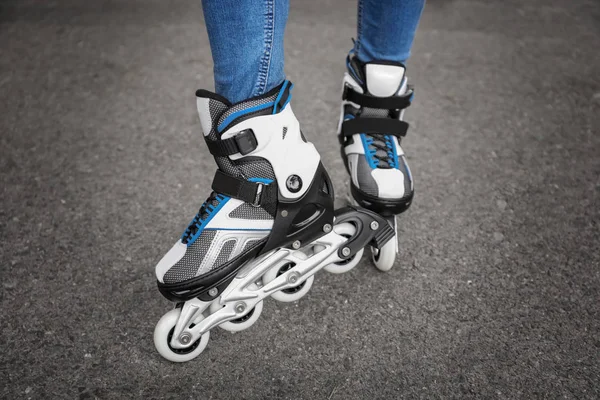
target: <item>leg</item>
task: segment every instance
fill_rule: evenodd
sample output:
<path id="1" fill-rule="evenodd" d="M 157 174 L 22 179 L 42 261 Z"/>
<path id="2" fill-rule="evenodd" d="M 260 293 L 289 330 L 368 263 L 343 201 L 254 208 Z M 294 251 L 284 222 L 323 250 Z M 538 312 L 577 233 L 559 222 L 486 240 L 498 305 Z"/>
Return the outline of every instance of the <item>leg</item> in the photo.
<path id="1" fill-rule="evenodd" d="M 354 51 L 358 58 L 365 63 L 377 60 L 383 60 L 397 62 L 404 64 L 409 57 L 412 44 L 420 17 L 426 0 L 358 0 L 357 36 Z"/>
<path id="2" fill-rule="evenodd" d="M 289 10 L 288 0 L 203 0 L 202 3 L 214 64 L 215 91 L 234 104 L 248 98 L 262 95 L 282 83 L 285 78 L 284 71 L 284 32 Z"/>
<path id="3" fill-rule="evenodd" d="M 334 216 L 332 186 L 315 147 L 304 138 L 290 105 L 292 84 L 283 77 L 283 34 L 288 11 L 287 0 L 204 0 L 203 5 L 214 62 L 216 94 L 202 89 L 196 92 L 198 110 L 205 142 L 218 167 L 212 185 L 212 191 L 181 236 L 155 268 L 159 290 L 168 299 L 185 305 L 165 315 L 155 330 L 155 344 L 160 353 L 172 361 L 186 361 L 198 355 L 206 346 L 208 330 L 217 325 L 229 330 L 239 330 L 249 327 L 258 317 L 262 308 L 255 294 L 231 294 L 248 271 L 240 273 L 242 266 L 256 267 L 253 261 L 273 251 L 280 257 L 298 249 L 299 245 L 308 244 L 331 231 Z M 252 280 L 244 283 L 244 289 L 260 288 L 262 275 L 252 275 Z M 295 299 L 306 291 L 294 294 Z"/>
<path id="4" fill-rule="evenodd" d="M 410 105 L 413 97 L 412 88 L 407 85 L 405 62 L 408 58 L 417 26 L 424 4 L 424 0 L 358 0 L 358 36 L 354 47 L 347 59 L 348 71 L 345 75 L 342 109 L 338 133 L 343 147 L 342 155 L 351 178 L 350 191 L 353 199 L 360 205 L 387 217 L 395 228 L 395 215 L 406 211 L 412 203 L 414 188 L 412 177 L 400 140 L 407 134 L 408 124 L 403 121 L 404 109 Z M 380 270 L 388 270 L 393 266 L 397 249 L 397 241 L 387 243 L 383 249 L 375 249 L 373 253 L 375 264 Z"/>

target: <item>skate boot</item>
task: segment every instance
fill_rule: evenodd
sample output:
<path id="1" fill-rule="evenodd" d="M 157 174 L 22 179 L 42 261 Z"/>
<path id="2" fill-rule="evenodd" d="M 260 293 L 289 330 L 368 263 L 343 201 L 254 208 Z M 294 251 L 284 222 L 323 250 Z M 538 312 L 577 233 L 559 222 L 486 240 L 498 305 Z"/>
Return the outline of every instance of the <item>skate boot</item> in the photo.
<path id="1" fill-rule="evenodd" d="M 287 81 L 267 94 L 233 105 L 219 95 L 203 90 L 197 91 L 197 106 L 206 143 L 218 166 L 212 185 L 213 190 L 178 241 L 156 266 L 158 286 L 163 295 L 173 301 L 183 301 L 196 297 L 208 300 L 215 298 L 233 277 L 241 265 L 250 259 L 275 248 L 286 246 L 296 241 L 300 243 L 309 242 L 324 234 L 322 226 L 333 223 L 333 194 L 329 178 L 321 163 L 319 154 L 312 143 L 307 142 L 301 134 L 298 122 L 289 106 L 291 83 Z"/>
<path id="2" fill-rule="evenodd" d="M 408 124 L 402 120 L 404 111 L 410 104 L 413 96 L 413 89 L 407 85 L 404 66 L 400 63 L 382 62 L 363 63 L 350 54 L 347 61 L 348 70 L 344 78 L 343 99 L 338 133 L 341 145 L 341 153 L 351 180 L 350 187 L 351 196 L 357 204 L 385 216 L 396 232 L 395 215 L 406 211 L 410 206 L 414 192 L 412 177 L 401 144 L 401 138 L 407 134 Z M 389 270 L 394 264 L 397 251 L 397 240 L 393 240 L 386 248 L 374 251 L 372 260 L 380 270 Z"/>
<path id="3" fill-rule="evenodd" d="M 200 354 L 207 345 L 211 329 L 217 326 L 229 331 L 239 331 L 249 327 L 260 317 L 265 297 L 286 302 L 298 300 L 308 292 L 314 279 L 314 274 L 322 269 L 335 273 L 347 272 L 357 264 L 366 244 L 381 248 L 394 236 L 393 231 L 382 217 L 370 211 L 351 207 L 333 212 L 333 187 L 314 146 L 304 138 L 289 104 L 292 84 L 286 81 L 269 93 L 235 104 L 216 94 L 203 90 L 197 91 L 197 104 L 205 140 L 218 166 L 212 185 L 213 190 L 181 237 L 155 267 L 159 290 L 167 298 L 178 305 L 161 318 L 154 331 L 154 342 L 159 353 L 169 360 L 177 362 L 188 361 Z"/>

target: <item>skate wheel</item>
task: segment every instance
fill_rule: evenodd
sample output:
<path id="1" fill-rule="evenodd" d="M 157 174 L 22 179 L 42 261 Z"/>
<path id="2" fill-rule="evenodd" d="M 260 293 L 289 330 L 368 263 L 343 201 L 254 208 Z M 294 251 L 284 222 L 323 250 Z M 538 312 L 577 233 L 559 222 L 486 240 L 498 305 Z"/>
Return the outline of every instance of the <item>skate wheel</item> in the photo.
<path id="1" fill-rule="evenodd" d="M 335 274 L 339 274 L 347 272 L 354 268 L 360 261 L 364 252 L 364 249 L 361 249 L 354 255 L 351 258 L 327 265 L 324 268 L 325 271 Z M 355 234 L 356 230 L 353 224 L 347 223 L 343 223 L 338 225 L 334 226 L 334 232 L 340 235 L 349 239 Z"/>
<path id="2" fill-rule="evenodd" d="M 364 249 L 360 249 L 356 254 L 348 259 L 335 263 L 330 264 L 324 267 L 324 270 L 330 273 L 337 274 L 341 274 L 349 271 L 359 264 L 360 261 L 364 252 Z"/>
<path id="3" fill-rule="evenodd" d="M 175 362 L 185 362 L 193 359 L 203 352 L 207 345 L 210 337 L 210 332 L 205 333 L 195 342 L 186 348 L 180 349 L 173 348 L 170 344 L 177 321 L 181 312 L 181 308 L 176 308 L 164 314 L 157 324 L 154 331 L 154 343 L 157 350 L 161 356 L 170 361 Z M 199 322 L 203 319 L 201 318 L 195 321 Z"/>
<path id="4" fill-rule="evenodd" d="M 263 306 L 263 301 L 260 301 L 246 314 L 236 319 L 222 323 L 218 326 L 226 331 L 233 332 L 238 332 L 246 329 L 252 326 L 259 318 L 262 312 Z"/>
<path id="5" fill-rule="evenodd" d="M 281 290 L 273 293 L 271 297 L 276 300 L 282 302 L 291 302 L 296 301 L 303 297 L 311 289 L 314 279 L 314 274 L 302 282 L 295 286 L 290 288 Z M 267 284 L 293 267 L 295 264 L 289 263 L 279 267 L 271 268 L 263 277 L 263 281 Z"/>
<path id="6" fill-rule="evenodd" d="M 396 260 L 397 250 L 396 252 L 397 239 L 394 235 L 394 237 L 384 244 L 380 250 L 371 246 L 372 258 L 373 262 L 377 269 L 381 271 L 386 272 L 390 270 L 393 266 Z"/>

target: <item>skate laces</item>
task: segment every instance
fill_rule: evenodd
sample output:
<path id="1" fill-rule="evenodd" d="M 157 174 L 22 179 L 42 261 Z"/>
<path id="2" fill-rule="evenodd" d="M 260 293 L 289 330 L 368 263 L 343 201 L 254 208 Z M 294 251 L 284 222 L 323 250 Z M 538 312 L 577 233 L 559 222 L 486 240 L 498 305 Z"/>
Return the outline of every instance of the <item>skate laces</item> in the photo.
<path id="1" fill-rule="evenodd" d="M 215 210 L 219 205 L 226 197 L 213 191 L 202 205 L 194 218 L 188 226 L 183 235 L 181 241 L 186 244 L 195 237 L 198 232 L 201 228 L 203 224 Z"/>
<path id="2" fill-rule="evenodd" d="M 363 134 L 365 137 L 365 143 L 374 167 L 386 169 L 393 168 L 397 168 L 398 164 L 397 159 L 397 151 L 391 135 L 375 133 Z"/>

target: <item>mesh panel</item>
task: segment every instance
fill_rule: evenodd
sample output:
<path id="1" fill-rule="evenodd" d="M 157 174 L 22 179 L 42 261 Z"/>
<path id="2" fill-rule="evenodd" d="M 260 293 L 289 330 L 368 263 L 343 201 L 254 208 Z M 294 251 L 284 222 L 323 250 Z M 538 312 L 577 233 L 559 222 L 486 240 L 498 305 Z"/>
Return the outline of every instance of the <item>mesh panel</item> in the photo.
<path id="1" fill-rule="evenodd" d="M 210 246 L 215 235 L 215 231 L 203 231 L 201 234 L 192 245 L 187 247 L 184 257 L 168 270 L 162 279 L 166 283 L 175 283 L 187 280 L 195 277 L 202 262 Z"/>
<path id="2" fill-rule="evenodd" d="M 226 105 L 214 99 L 209 99 L 209 111 L 211 119 L 211 130 L 208 136 L 211 140 L 216 140 L 217 138 L 214 121 L 216 121 L 223 113 L 227 109 Z"/>
<path id="3" fill-rule="evenodd" d="M 236 161 L 235 164 L 237 167 L 247 179 L 250 178 L 264 178 L 268 179 L 275 180 L 275 175 L 272 167 L 270 163 L 263 159 L 253 158 L 255 159 L 247 160 L 241 159 Z"/>
<path id="4" fill-rule="evenodd" d="M 254 246 L 260 239 L 255 239 L 257 240 L 248 240 L 243 249 L 242 252 L 243 253 L 245 252 Z"/>
<path id="5" fill-rule="evenodd" d="M 241 177 L 242 175 L 238 167 L 227 157 L 215 157 L 216 162 L 220 170 L 226 173 L 227 174 L 237 177 Z"/>
<path id="6" fill-rule="evenodd" d="M 371 169 L 364 155 L 358 155 L 357 162 L 357 177 L 359 189 L 364 192 L 370 195 L 378 196 L 378 188 L 376 182 L 371 174 Z"/>
<path id="7" fill-rule="evenodd" d="M 214 269 L 226 263 L 229 259 L 234 248 L 236 244 L 236 240 L 229 240 L 223 244 L 223 246 L 213 265 L 206 269 L 208 270 L 206 271 Z"/>
<path id="8" fill-rule="evenodd" d="M 214 122 L 227 110 L 227 106 L 219 101 L 214 99 L 209 99 L 209 109 L 211 120 L 211 130 L 208 136 L 209 139 L 213 140 L 217 140 L 218 136 L 214 126 L 216 126 Z M 234 176 L 239 177 L 240 173 L 228 157 L 215 157 L 215 160 L 219 168 L 223 171 Z"/>
<path id="9" fill-rule="evenodd" d="M 362 117 L 381 118 L 385 118 L 389 117 L 389 110 L 385 109 L 366 108 L 366 107 L 362 109 L 361 115 Z"/>
<path id="10" fill-rule="evenodd" d="M 237 218 L 251 220 L 272 220 L 273 218 L 270 214 L 263 209 L 258 207 L 255 207 L 247 203 L 244 203 L 238 207 L 228 214 L 230 218 Z"/>
<path id="11" fill-rule="evenodd" d="M 218 121 L 217 125 L 220 125 L 224 121 L 231 115 L 237 112 L 269 103 L 275 101 L 279 93 L 277 92 L 272 95 L 273 96 L 263 98 L 255 99 L 236 104 L 234 105 L 221 115 Z"/>

